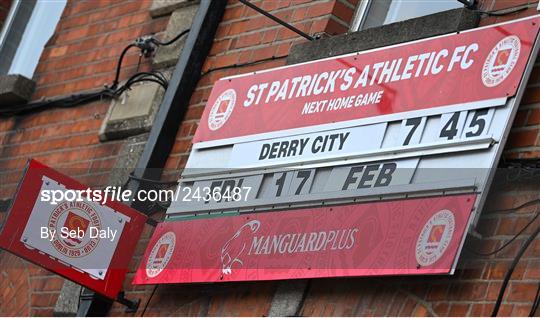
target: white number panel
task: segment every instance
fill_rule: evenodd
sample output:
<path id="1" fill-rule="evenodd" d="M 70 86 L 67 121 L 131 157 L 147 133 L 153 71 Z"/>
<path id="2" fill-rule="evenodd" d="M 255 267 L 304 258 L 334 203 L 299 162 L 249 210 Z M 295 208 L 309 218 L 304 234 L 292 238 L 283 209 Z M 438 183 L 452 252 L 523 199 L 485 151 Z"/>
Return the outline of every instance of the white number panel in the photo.
<path id="1" fill-rule="evenodd" d="M 210 148 L 194 149 L 184 173 L 174 201 L 168 211 L 169 218 L 180 214 L 235 212 L 290 208 L 347 202 L 416 196 L 474 190 L 481 188 L 488 179 L 491 159 L 494 155 L 494 145 L 501 139 L 504 126 L 501 120 L 509 116 L 512 107 L 498 103 L 485 107 L 486 103 L 479 103 L 478 108 L 462 105 L 449 112 L 447 107 L 441 108 L 442 113 L 437 113 L 432 110 L 411 113 L 401 118 L 387 122 L 375 122 L 360 126 L 269 139 L 250 141 L 232 145 Z"/>
<path id="2" fill-rule="evenodd" d="M 347 159 L 363 158 L 363 160 L 386 160 L 394 158 L 413 157 L 420 155 L 459 152 L 465 149 L 470 150 L 486 149 L 493 143 L 500 140 L 501 132 L 497 127 L 493 128 L 491 124 L 496 115 L 503 117 L 508 116 L 509 108 L 499 104 L 486 107 L 469 109 L 470 105 L 463 105 L 455 111 L 438 114 L 433 114 L 433 110 L 414 112 L 401 119 L 382 123 L 376 123 L 353 127 L 271 139 L 259 140 L 212 148 L 194 149 L 189 159 L 187 169 L 184 173 L 184 177 L 193 177 L 203 174 L 210 174 L 221 171 L 255 170 L 263 168 L 288 167 Z M 448 108 L 442 107 L 443 112 Z M 486 106 L 480 102 L 479 106 Z"/>

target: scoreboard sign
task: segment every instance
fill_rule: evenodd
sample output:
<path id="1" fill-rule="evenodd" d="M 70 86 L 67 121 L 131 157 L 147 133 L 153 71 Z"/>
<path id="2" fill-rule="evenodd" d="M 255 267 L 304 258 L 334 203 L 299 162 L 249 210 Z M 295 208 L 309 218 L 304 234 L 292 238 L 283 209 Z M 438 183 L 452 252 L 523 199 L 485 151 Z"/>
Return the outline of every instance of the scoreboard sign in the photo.
<path id="1" fill-rule="evenodd" d="M 66 176 L 33 160 L 28 163 L 24 178 L 20 185 L 6 221 L 0 229 L 0 247 L 15 254 L 107 297 L 115 299 L 122 287 L 135 246 L 132 242 L 140 237 L 146 219 L 144 215 L 117 201 L 101 203 L 93 200 L 61 200 L 57 202 L 46 199 L 45 193 L 61 192 L 66 194 L 65 199 L 69 197 L 67 192 L 86 191 L 87 187 Z"/>
<path id="2" fill-rule="evenodd" d="M 482 207 L 538 50 L 540 15 L 519 20 L 408 43 L 225 78 L 215 83 L 193 141 L 193 148 L 178 187 L 176 199 L 168 209 L 165 227 L 181 243 L 180 235 L 192 224 L 185 218 L 218 216 L 223 214 L 246 215 L 257 212 L 277 218 L 303 213 L 324 214 L 328 221 L 332 214 L 344 224 L 350 222 L 336 213 L 321 213 L 329 206 L 352 214 L 385 201 L 411 208 L 410 198 L 444 198 L 457 195 L 469 195 L 472 202 L 466 214 L 465 229 L 476 222 Z M 453 273 L 467 230 L 460 234 L 449 273 Z M 205 220 L 205 233 L 212 233 L 210 223 L 234 222 L 232 218 Z M 170 254 L 176 265 L 175 255 L 182 255 L 188 248 L 177 242 Z M 328 268 L 313 276 L 305 273 L 300 277 L 340 276 Z M 413 219 L 426 212 L 421 208 L 407 210 L 407 215 Z M 152 282 L 178 282 L 173 274 L 163 274 L 167 279 Z M 273 279 L 267 276 L 244 273 L 254 279 Z M 365 271 L 346 271 L 352 275 L 367 275 L 364 267 Z M 207 243 L 206 255 L 213 253 L 213 244 Z M 327 254 L 330 259 L 339 263 L 340 256 Z M 375 218 L 387 215 L 377 209 Z M 420 227 L 409 230 L 419 235 Z M 141 277 L 135 280 L 140 283 L 148 279 Z M 266 261 L 253 264 L 265 267 Z M 389 253 L 388 258 L 403 256 Z M 407 274 L 422 273 L 407 270 Z"/>

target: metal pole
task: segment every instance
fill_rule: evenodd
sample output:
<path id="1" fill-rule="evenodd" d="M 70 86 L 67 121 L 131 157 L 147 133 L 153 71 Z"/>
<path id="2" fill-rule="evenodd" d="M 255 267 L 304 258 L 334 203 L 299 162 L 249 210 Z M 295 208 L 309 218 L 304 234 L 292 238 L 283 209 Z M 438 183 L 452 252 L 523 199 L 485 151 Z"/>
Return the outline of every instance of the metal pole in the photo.
<path id="1" fill-rule="evenodd" d="M 133 173 L 135 178 L 130 180 L 127 187 L 135 193 L 143 186 L 139 180 L 143 178 L 159 180 L 165 163 L 174 144 L 175 137 L 188 106 L 191 95 L 197 84 L 204 61 L 213 42 L 215 32 L 221 20 L 227 1 L 201 1 L 199 8 L 193 20 L 192 26 L 181 53 L 166 91 L 142 154 Z M 85 289 L 83 293 L 77 316 L 102 316 L 107 314 L 111 305 L 112 301 Z M 136 303 L 121 296 L 115 300 L 133 309 Z M 135 201 L 131 205 L 136 209 L 142 209 L 137 205 L 143 203 Z"/>
<path id="2" fill-rule="evenodd" d="M 264 10 L 254 5 L 248 1 L 246 0 L 239 0 L 240 2 L 254 10 L 267 17 L 280 24 L 294 32 L 311 41 L 315 41 L 315 38 L 307 34 L 288 23 L 271 14 Z"/>
<path id="3" fill-rule="evenodd" d="M 162 170 L 173 146 L 180 123 L 187 110 L 192 93 L 196 86 L 201 73 L 202 66 L 207 56 L 213 42 L 215 32 L 221 20 L 227 1 L 201 1 L 180 56 L 160 106 L 143 152 L 133 173 L 134 178 L 129 181 L 128 188 L 134 193 L 149 184 L 138 181 L 142 178 L 156 180 L 160 179 Z M 131 207 L 144 212 L 144 202 L 134 201 Z"/>

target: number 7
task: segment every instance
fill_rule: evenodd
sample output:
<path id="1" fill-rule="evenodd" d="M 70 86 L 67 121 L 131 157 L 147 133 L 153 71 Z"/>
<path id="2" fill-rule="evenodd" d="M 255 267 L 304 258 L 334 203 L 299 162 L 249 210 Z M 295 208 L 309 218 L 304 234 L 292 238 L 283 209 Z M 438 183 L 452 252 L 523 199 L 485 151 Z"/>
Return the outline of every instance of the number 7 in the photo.
<path id="1" fill-rule="evenodd" d="M 295 195 L 299 195 L 301 193 L 302 189 L 311 175 L 311 171 L 313 170 L 303 170 L 297 172 L 297 177 L 302 179 L 296 191 L 295 190 Z"/>
<path id="2" fill-rule="evenodd" d="M 413 142 L 418 143 L 423 129 L 424 124 L 425 125 L 426 118 L 424 117 L 418 117 L 416 118 L 409 118 L 402 122 L 402 129 L 406 126 L 412 126 L 407 134 L 407 135 L 402 145 L 405 146 L 409 145 L 413 139 L 413 136 L 415 136 L 416 131 L 419 131 L 420 133 L 415 139 Z M 419 129 L 419 127 L 423 127 L 422 128 Z"/>

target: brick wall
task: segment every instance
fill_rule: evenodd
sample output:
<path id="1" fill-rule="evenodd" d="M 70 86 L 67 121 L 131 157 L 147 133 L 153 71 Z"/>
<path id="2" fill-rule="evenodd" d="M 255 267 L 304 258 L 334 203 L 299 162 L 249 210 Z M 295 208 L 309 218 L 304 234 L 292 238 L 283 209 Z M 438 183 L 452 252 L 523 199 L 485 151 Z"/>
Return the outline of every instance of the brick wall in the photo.
<path id="1" fill-rule="evenodd" d="M 55 33 L 44 50 L 34 77 L 37 85 L 33 100 L 76 94 L 112 83 L 118 58 L 123 48 L 137 37 L 162 32 L 168 23 L 169 15 L 153 18 L 149 14 L 150 1 L 92 1 L 68 1 Z M 22 171 L 28 158 L 34 158 L 63 172 L 90 186 L 98 187 L 107 184 L 111 170 L 117 163 L 119 152 L 127 145 L 124 140 L 100 142 L 98 132 L 111 100 L 103 100 L 68 109 L 51 109 L 28 115 L 0 119 L 0 200 L 11 199 L 22 175 Z M 42 315 L 51 316 L 63 283 L 63 279 L 0 250 L 0 316 L 13 315 Z M 125 79 L 136 72 L 139 57 L 137 50 L 131 50 L 124 60 L 120 79 Z M 143 58 L 139 71 L 150 69 L 150 63 Z M 0 18 L 2 14 L 2 5 L 10 1 L 0 0 Z M 0 223 L 5 217 L 5 211 L 0 211 Z"/>
<path id="2" fill-rule="evenodd" d="M 11 0 L 1 0 L 0 3 L 0 31 L 8 14 L 11 4 Z"/>
<path id="3" fill-rule="evenodd" d="M 487 259 L 464 253 L 455 277 L 435 277 L 323 279 L 310 281 L 301 315 L 489 315 L 506 269 L 530 230 L 538 226 L 538 221 L 506 250 Z M 125 45 L 138 36 L 163 31 L 168 21 L 168 15 L 152 19 L 147 12 L 152 1 L 69 1 L 55 35 L 47 45 L 36 72 L 37 89 L 33 99 L 76 93 L 111 83 L 117 58 Z M 80 106 L 72 109 L 56 109 L 30 115 L 0 120 L 0 200 L 11 198 L 27 158 L 34 157 L 92 186 L 99 186 L 106 183 L 110 170 L 115 164 L 125 141 L 100 142 L 98 138 L 99 127 L 109 106 L 108 100 Z M 181 123 L 174 147 L 167 163 L 165 179 L 175 179 L 186 162 L 191 146 L 191 141 L 214 81 L 221 77 L 284 65 L 291 46 L 306 41 L 236 1 L 229 1 L 209 56 L 204 66 L 204 73 L 192 97 L 185 120 Z M 179 286 L 159 286 L 149 305 L 145 315 L 240 315 L 263 316 L 268 312 L 279 282 L 258 282 Z M 0 315 L 51 315 L 62 283 L 60 278 L 0 250 Z M 495 211 L 515 207 L 538 196 L 538 182 L 519 180 L 503 183 L 492 191 L 478 228 L 484 239 L 467 238 L 467 248 L 486 252 L 500 246 L 514 235 L 539 209 L 533 206 L 514 213 Z M 321 33 L 332 35 L 346 32 L 358 0 L 323 0 L 314 2 L 302 1 L 252 1 L 310 34 Z M 515 123 L 505 156 L 509 158 L 539 158 L 540 102 L 540 69 L 535 69 Z M 540 239 L 536 239 L 520 263 L 507 292 L 500 314 L 509 315 L 527 315 L 540 275 Z M 130 285 L 132 272 L 125 281 L 128 298 L 141 298 L 141 312 L 154 286 L 136 287 Z M 521 5 L 528 0 L 483 0 L 481 10 L 493 10 Z M 122 79 L 134 73 L 139 59 L 135 52 L 128 54 L 122 72 Z M 537 13 L 533 8 L 510 16 L 483 18 L 482 25 Z M 145 248 L 152 229 L 147 227 L 131 265 L 133 271 Z M 254 65 L 218 70 L 213 69 L 239 64 L 273 58 Z M 110 315 L 124 315 L 124 307 L 115 303 Z M 143 60 L 140 71 L 151 66 Z M 6 214 L 0 212 L 0 223 Z"/>
<path id="4" fill-rule="evenodd" d="M 143 35 L 154 34 L 164 29 L 168 20 L 168 16 L 155 19 L 151 18 L 148 11 L 151 1 L 125 1 L 121 2 L 99 1 L 70 1 L 66 7 L 62 18 L 58 26 L 54 37 L 44 51 L 36 71 L 35 78 L 38 86 L 34 98 L 57 96 L 101 87 L 112 82 L 112 76 L 119 56 L 124 47 L 138 37 Z M 126 78 L 136 70 L 139 59 L 137 52 L 133 49 L 126 57 L 123 64 L 122 78 Z M 139 69 L 142 71 L 149 66 L 144 62 Z"/>
<path id="5" fill-rule="evenodd" d="M 152 19 L 147 11 L 151 1 L 128 1 L 124 3 L 104 1 L 69 1 L 53 37 L 49 42 L 43 52 L 34 77 L 37 85 L 33 100 L 75 94 L 92 89 L 96 89 L 112 83 L 119 55 L 124 48 L 136 38 L 143 35 L 153 34 L 163 30 L 168 22 L 168 16 Z M 76 177 L 84 183 L 95 185 L 102 185 L 104 180 L 88 174 L 91 170 L 111 168 L 114 164 L 114 159 L 121 146 L 121 141 L 100 143 L 98 137 L 98 131 L 111 101 L 106 100 L 70 109 L 52 109 L 22 117 L 0 118 L 0 177 L 3 181 L 0 187 L 0 199 L 6 199 L 12 196 L 27 158 L 32 157 L 56 168 L 63 169 L 77 168 Z M 122 65 L 121 80 L 135 73 L 137 68 L 142 71 L 150 68 L 149 62 L 143 59 L 138 67 L 139 58 L 137 50 L 130 50 Z"/>

